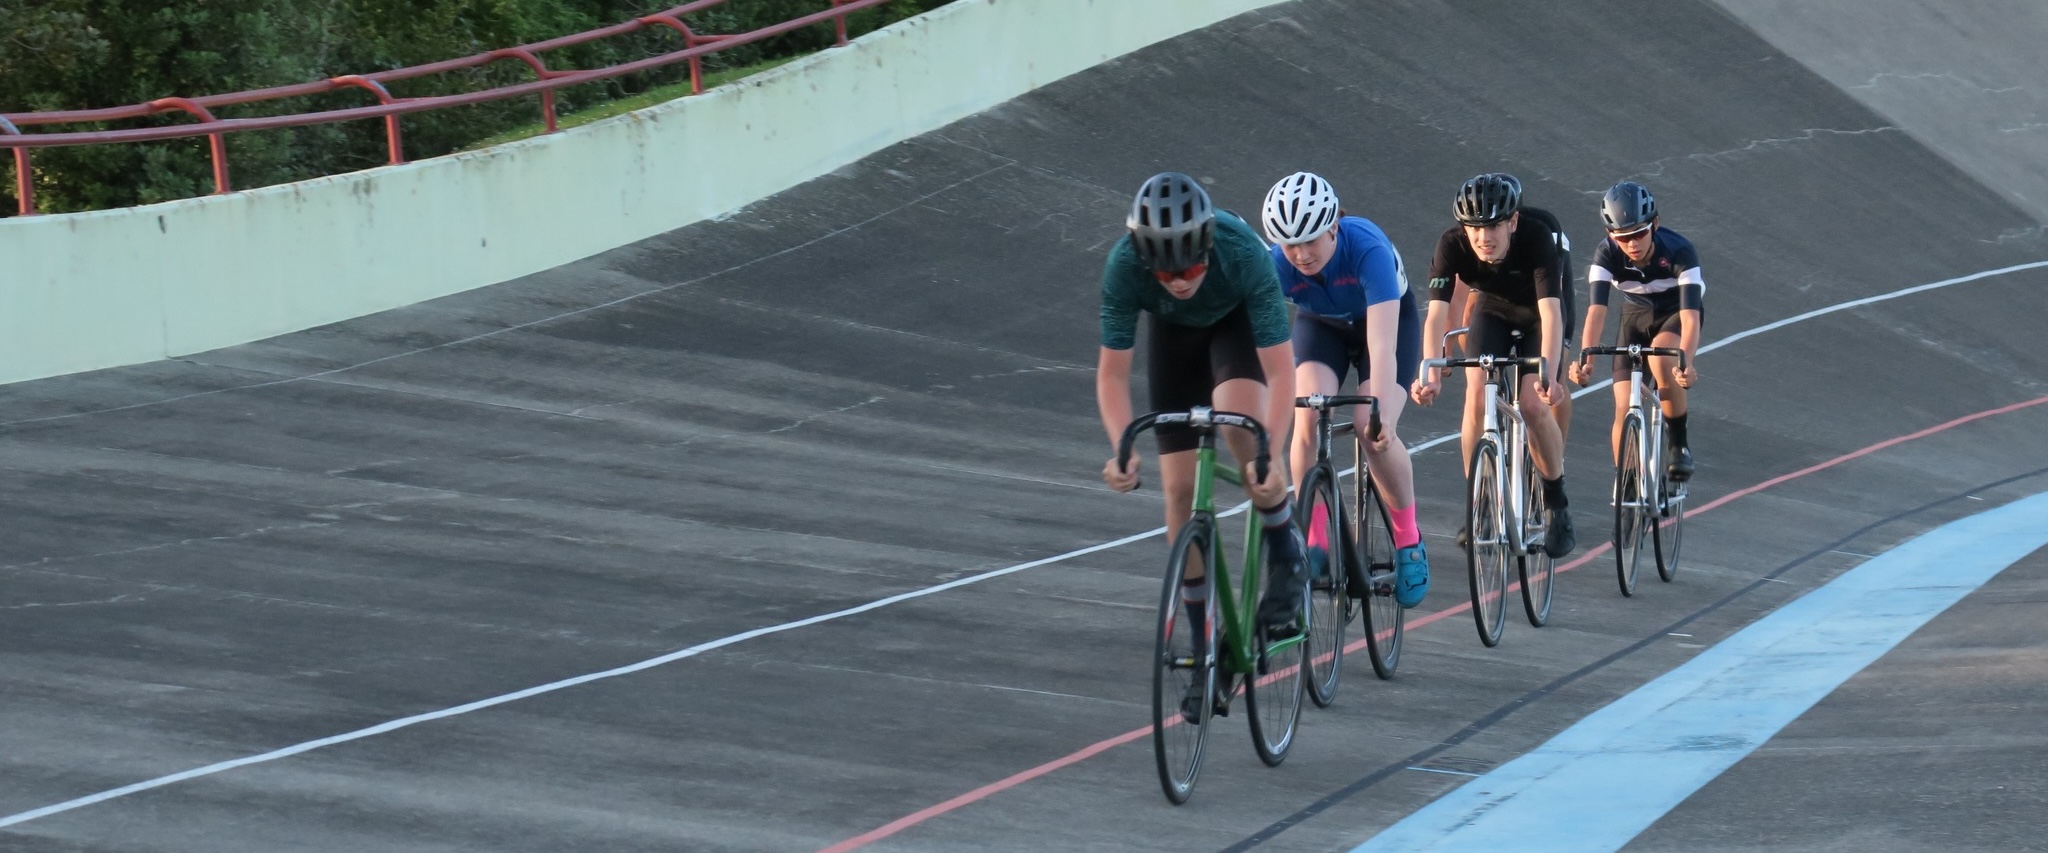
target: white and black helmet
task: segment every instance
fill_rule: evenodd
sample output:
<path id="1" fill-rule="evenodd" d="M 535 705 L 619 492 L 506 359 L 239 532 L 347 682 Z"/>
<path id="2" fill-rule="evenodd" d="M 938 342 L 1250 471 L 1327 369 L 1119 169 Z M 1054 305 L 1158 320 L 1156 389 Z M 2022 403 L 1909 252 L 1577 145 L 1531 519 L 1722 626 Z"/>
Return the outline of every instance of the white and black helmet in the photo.
<path id="1" fill-rule="evenodd" d="M 1268 238 L 1282 245 L 1303 243 L 1322 235 L 1338 220 L 1340 214 L 1339 201 L 1330 183 L 1317 175 L 1305 171 L 1292 174 L 1276 183 L 1265 197 L 1262 215 L 1263 228 Z"/>
<path id="2" fill-rule="evenodd" d="M 1182 173 L 1166 172 L 1151 177 L 1142 185 L 1133 202 L 1126 224 L 1132 236 L 1136 257 L 1154 271 L 1177 272 L 1204 262 L 1213 244 L 1214 210 L 1210 197 L 1194 178 Z"/>
<path id="3" fill-rule="evenodd" d="M 1603 197 L 1601 213 L 1604 225 L 1611 232 L 1630 231 L 1645 226 L 1657 218 L 1656 201 L 1645 186 L 1631 181 L 1622 181 L 1610 188 Z"/>

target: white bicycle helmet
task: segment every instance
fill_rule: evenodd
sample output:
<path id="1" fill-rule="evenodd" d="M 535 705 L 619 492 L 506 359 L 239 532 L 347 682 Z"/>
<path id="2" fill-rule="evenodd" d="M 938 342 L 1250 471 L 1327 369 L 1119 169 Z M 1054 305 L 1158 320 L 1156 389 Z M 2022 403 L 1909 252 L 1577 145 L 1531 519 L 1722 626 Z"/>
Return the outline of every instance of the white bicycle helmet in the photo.
<path id="1" fill-rule="evenodd" d="M 1339 219 L 1339 202 L 1330 182 L 1305 170 L 1283 178 L 1270 189 L 1263 204 L 1262 223 L 1267 238 L 1284 245 L 1304 243 L 1322 235 Z"/>

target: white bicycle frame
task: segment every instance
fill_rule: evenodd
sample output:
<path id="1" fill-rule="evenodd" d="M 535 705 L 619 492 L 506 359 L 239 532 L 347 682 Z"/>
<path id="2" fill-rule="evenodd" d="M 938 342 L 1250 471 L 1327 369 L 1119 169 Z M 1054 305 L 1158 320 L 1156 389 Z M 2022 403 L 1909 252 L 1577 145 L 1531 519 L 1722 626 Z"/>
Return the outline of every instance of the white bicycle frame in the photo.
<path id="1" fill-rule="evenodd" d="M 1666 495 L 1668 474 L 1663 467 L 1665 440 L 1665 420 L 1661 408 L 1661 396 L 1658 390 L 1644 382 L 1647 347 L 1638 344 L 1626 347 L 1624 351 L 1632 357 L 1630 377 L 1631 389 L 1628 412 L 1643 423 L 1643 435 L 1637 449 L 1638 468 L 1645 480 L 1639 502 L 1630 502 L 1622 505 L 1649 508 L 1655 517 L 1663 517 L 1668 503 L 1685 497 L 1685 484 L 1679 484 L 1675 494 Z M 1618 483 L 1613 500 L 1619 501 L 1620 489 Z"/>
<path id="2" fill-rule="evenodd" d="M 1518 400 L 1521 375 L 1517 359 L 1488 355 L 1475 356 L 1486 379 L 1481 441 L 1490 440 L 1501 452 L 1495 454 L 1494 469 L 1496 487 L 1505 494 L 1496 495 L 1502 518 L 1496 519 L 1499 529 L 1506 533 L 1511 550 L 1520 554 L 1532 554 L 1543 540 L 1543 522 L 1539 520 L 1532 527 L 1528 519 L 1527 494 L 1535 472 L 1528 469 L 1532 458 L 1527 451 L 1527 426 L 1517 407 L 1502 388 L 1495 372 L 1497 362 L 1502 365 L 1514 386 L 1513 394 Z M 1454 329 L 1444 335 L 1446 342 L 1453 336 L 1466 333 L 1469 329 Z M 1499 544 L 1493 540 L 1479 540 L 1474 533 L 1473 546 Z M 1445 367 L 1443 359 L 1435 359 L 1436 367 Z M 1502 414 L 1507 416 L 1503 430 Z"/>

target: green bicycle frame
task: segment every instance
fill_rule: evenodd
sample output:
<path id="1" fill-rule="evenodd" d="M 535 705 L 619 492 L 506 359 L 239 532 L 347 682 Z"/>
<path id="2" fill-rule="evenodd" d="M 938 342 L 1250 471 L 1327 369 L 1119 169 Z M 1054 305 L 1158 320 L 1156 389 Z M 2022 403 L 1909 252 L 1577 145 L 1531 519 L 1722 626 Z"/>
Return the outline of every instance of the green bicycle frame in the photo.
<path id="1" fill-rule="evenodd" d="M 1226 639 L 1230 654 L 1223 662 L 1226 672 L 1245 674 L 1256 672 L 1257 659 L 1253 654 L 1254 641 L 1253 624 L 1243 609 L 1254 609 L 1258 598 L 1256 573 L 1252 571 L 1262 540 L 1263 528 L 1255 511 L 1247 511 L 1243 556 L 1247 570 L 1236 595 L 1219 595 L 1221 625 L 1218 633 Z M 1217 450 L 1206 434 L 1197 454 L 1197 466 L 1191 518 L 1207 518 L 1213 531 L 1221 525 L 1214 506 L 1214 483 L 1219 480 L 1236 485 L 1242 485 L 1242 475 L 1234 469 L 1217 463 Z M 1229 566 L 1220 546 L 1220 536 L 1211 535 L 1206 556 L 1212 589 L 1227 593 L 1231 589 Z M 1279 652 L 1306 641 L 1309 632 L 1303 631 L 1292 637 L 1268 643 L 1262 650 L 1268 654 Z"/>

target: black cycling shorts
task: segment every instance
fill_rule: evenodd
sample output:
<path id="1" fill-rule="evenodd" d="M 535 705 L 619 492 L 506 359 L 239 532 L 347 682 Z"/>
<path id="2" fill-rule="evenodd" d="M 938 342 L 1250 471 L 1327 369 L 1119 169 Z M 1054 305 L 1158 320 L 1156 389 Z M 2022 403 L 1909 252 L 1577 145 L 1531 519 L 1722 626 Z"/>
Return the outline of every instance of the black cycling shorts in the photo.
<path id="1" fill-rule="evenodd" d="M 1680 309 L 1663 311 L 1632 301 L 1624 301 L 1619 315 L 1617 346 L 1652 345 L 1659 334 L 1667 332 L 1677 335 L 1681 333 Z M 1628 358 L 1622 355 L 1615 355 L 1612 360 L 1614 381 L 1619 382 L 1627 381 L 1629 377 Z"/>
<path id="2" fill-rule="evenodd" d="M 1341 388 L 1349 370 L 1356 370 L 1362 387 L 1371 370 L 1370 355 L 1366 347 L 1364 322 L 1351 323 L 1298 311 L 1292 329 L 1292 347 L 1296 364 L 1319 363 L 1331 368 Z M 1401 297 L 1396 347 L 1396 383 L 1404 389 L 1410 388 L 1419 373 L 1421 350 L 1421 321 L 1415 306 L 1415 291 L 1411 291 Z"/>
<path id="3" fill-rule="evenodd" d="M 1477 294 L 1480 302 L 1473 314 L 1467 338 L 1466 356 L 1473 357 L 1489 354 L 1498 357 L 1540 356 L 1542 327 L 1539 312 L 1535 307 L 1517 304 L 1490 294 Z"/>
<path id="4" fill-rule="evenodd" d="M 1249 379 L 1262 383 L 1267 381 L 1259 359 L 1249 312 L 1242 305 L 1208 328 L 1187 327 L 1168 322 L 1148 313 L 1147 372 L 1152 411 L 1184 411 L 1200 406 L 1211 406 L 1215 386 L 1229 379 Z M 1199 446 L 1199 433 L 1185 426 L 1161 426 L 1153 429 L 1161 454 L 1193 450 Z M 1258 412 L 1239 413 L 1258 418 L 1263 414 Z"/>

